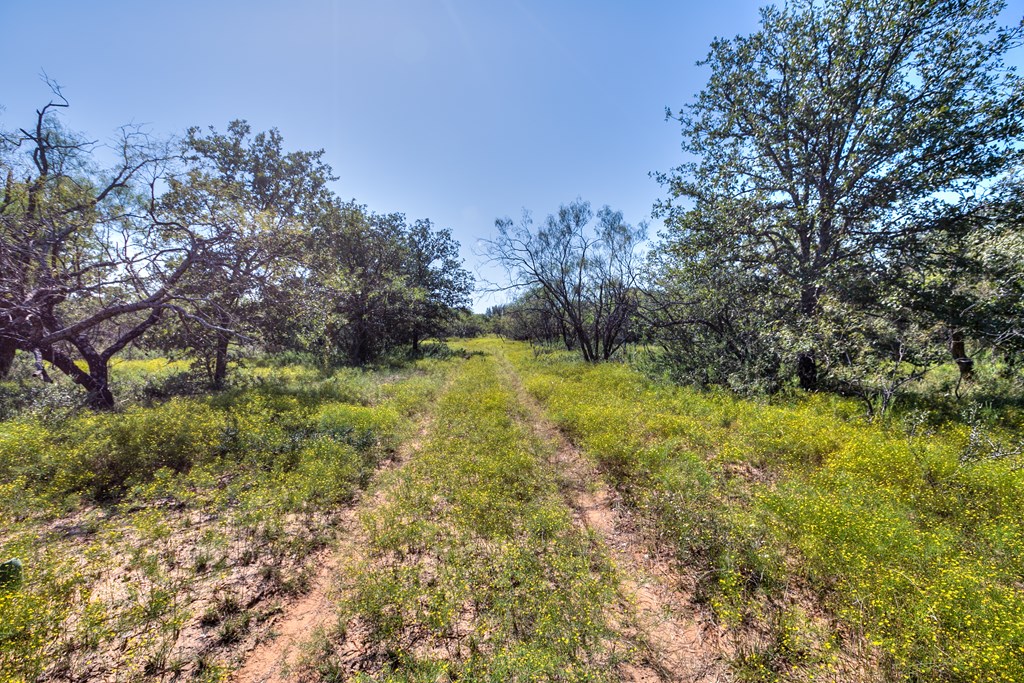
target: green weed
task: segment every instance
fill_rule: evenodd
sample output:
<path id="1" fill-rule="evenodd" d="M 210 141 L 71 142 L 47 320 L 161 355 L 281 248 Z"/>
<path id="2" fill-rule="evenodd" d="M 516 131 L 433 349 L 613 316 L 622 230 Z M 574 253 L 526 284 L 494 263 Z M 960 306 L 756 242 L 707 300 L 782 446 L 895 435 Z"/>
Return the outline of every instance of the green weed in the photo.
<path id="1" fill-rule="evenodd" d="M 896 680 L 989 681 L 1024 680 L 1024 596 L 1021 588 L 1024 517 L 1024 475 L 1014 433 L 992 428 L 981 437 L 976 423 L 923 421 L 866 422 L 854 402 L 820 395 L 763 402 L 660 384 L 621 364 L 585 365 L 557 352 L 537 357 L 523 346 L 483 340 L 468 345 L 506 354 L 525 378 L 528 387 L 559 425 L 599 462 L 629 503 L 645 514 L 677 549 L 680 561 L 699 570 L 704 579 L 700 593 L 723 622 L 739 632 L 754 622 L 777 636 L 737 660 L 737 671 L 749 680 L 775 680 L 780 671 L 803 667 L 812 671 L 834 656 L 832 639 L 811 637 L 810 624 L 784 625 L 778 605 L 785 592 L 810 584 L 822 606 L 875 648 L 884 669 Z"/>
<path id="2" fill-rule="evenodd" d="M 332 540 L 335 516 L 404 433 L 409 416 L 422 409 L 447 366 L 435 361 L 388 373 L 345 370 L 333 373 L 274 362 L 238 369 L 240 380 L 233 389 L 211 396 L 178 397 L 150 405 L 131 405 L 116 413 L 75 412 L 59 420 L 26 414 L 0 423 L 0 561 L 17 556 L 26 568 L 18 590 L 0 590 L 0 683 L 73 678 L 100 679 L 112 673 L 135 678 L 162 678 L 184 667 L 183 653 L 174 649 L 178 633 L 189 623 L 202 623 L 214 630 L 208 647 L 227 651 L 244 637 L 256 616 L 228 599 L 216 601 L 208 612 L 189 610 L 192 602 L 206 603 L 226 577 L 262 583 L 265 593 L 301 591 L 308 581 L 306 557 Z M 181 370 L 179 364 L 153 359 L 119 364 L 114 380 L 150 385 Z M 199 663 L 196 680 L 223 680 L 228 673 L 217 650 L 186 655 Z M 408 392 L 402 385 L 409 380 L 417 386 Z"/>
<path id="3" fill-rule="evenodd" d="M 387 501 L 364 519 L 373 556 L 355 582 L 355 595 L 347 610 L 362 617 L 371 627 L 374 640 L 388 656 L 381 662 L 383 681 L 434 681 L 442 677 L 470 681 L 529 680 L 603 680 L 612 675 L 601 667 L 608 630 L 602 612 L 615 590 L 610 566 L 575 526 L 541 457 L 541 447 L 521 422 L 522 406 L 500 376 L 494 359 L 477 356 L 466 360 L 438 402 L 430 436 L 388 489 Z"/>

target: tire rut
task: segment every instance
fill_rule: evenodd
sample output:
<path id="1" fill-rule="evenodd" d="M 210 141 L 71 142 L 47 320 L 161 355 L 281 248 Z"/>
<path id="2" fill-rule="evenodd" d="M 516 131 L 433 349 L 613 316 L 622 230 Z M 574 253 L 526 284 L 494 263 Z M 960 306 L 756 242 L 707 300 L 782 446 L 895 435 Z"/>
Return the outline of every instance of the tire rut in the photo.
<path id="1" fill-rule="evenodd" d="M 563 494 L 572 510 L 577 524 L 593 533 L 607 550 L 618 572 L 622 602 L 610 616 L 611 621 L 640 651 L 639 661 L 620 663 L 616 673 L 622 681 L 636 683 L 663 681 L 695 683 L 718 683 L 731 680 L 724 662 L 720 629 L 692 608 L 692 596 L 682 588 L 683 579 L 669 561 L 656 551 L 636 527 L 631 515 L 623 507 L 616 492 L 605 483 L 598 469 L 545 415 L 542 407 L 526 390 L 518 374 L 507 360 L 502 358 L 501 362 L 528 415 L 531 428 L 538 439 L 553 449 L 549 461 L 557 470 Z"/>

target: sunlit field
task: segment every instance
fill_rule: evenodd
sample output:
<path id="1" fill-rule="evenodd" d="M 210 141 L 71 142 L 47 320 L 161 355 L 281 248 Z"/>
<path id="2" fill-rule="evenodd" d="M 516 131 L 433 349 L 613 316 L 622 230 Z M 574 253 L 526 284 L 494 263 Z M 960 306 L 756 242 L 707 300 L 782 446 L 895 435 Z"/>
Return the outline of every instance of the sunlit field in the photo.
<path id="1" fill-rule="evenodd" d="M 718 632 L 714 656 L 736 681 L 1009 681 L 1024 678 L 1024 480 L 1014 429 L 912 412 L 869 421 L 856 401 L 823 395 L 757 400 L 663 384 L 627 363 L 584 364 L 568 353 L 489 338 L 459 342 L 434 358 L 363 369 L 324 370 L 294 362 L 247 361 L 224 392 L 189 394 L 185 365 L 158 359 L 121 362 L 116 379 L 135 397 L 114 414 L 63 407 L 17 411 L 0 424 L 0 558 L 19 558 L 21 571 L 4 574 L 0 594 L 1 680 L 227 680 L 259 642 L 273 642 L 274 625 L 327 569 L 335 584 L 321 628 L 303 635 L 289 675 L 309 681 L 618 680 L 651 657 L 634 628 L 622 573 L 600 535 L 575 518 L 549 441 L 537 435 L 536 420 L 548 419 L 577 445 L 630 511 L 644 553 L 668 552 L 684 609 Z M 535 399 L 544 415 L 533 414 L 525 401 Z"/>
<path id="2" fill-rule="evenodd" d="M 333 542 L 335 513 L 365 484 L 372 469 L 395 448 L 414 415 L 424 408 L 443 370 L 436 363 L 424 362 L 399 370 L 322 372 L 303 365 L 259 364 L 240 370 L 236 388 L 209 396 L 187 396 L 128 406 L 118 413 L 27 413 L 0 423 L 0 557 L 21 559 L 24 578 L 0 589 L 0 681 L 99 680 L 115 672 L 118 680 L 162 679 L 184 673 L 196 680 L 220 680 L 235 664 L 230 652 L 262 621 L 280 610 L 280 602 L 303 591 L 312 569 L 309 558 Z M 133 383 L 172 391 L 183 382 L 181 364 L 155 360 L 121 362 L 115 369 L 122 384 Z"/>
<path id="3" fill-rule="evenodd" d="M 878 666 L 892 680 L 1005 681 L 1024 679 L 1024 522 L 1024 473 L 1014 446 L 1020 435 L 1002 430 L 983 430 L 958 422 L 930 426 L 921 420 L 868 423 L 859 404 L 832 396 L 813 396 L 778 402 L 744 400 L 725 393 L 707 393 L 654 383 L 626 364 L 585 365 L 564 352 L 534 354 L 527 346 L 482 342 L 474 346 L 507 354 L 555 421 L 597 461 L 631 504 L 649 518 L 660 538 L 673 546 L 680 565 L 699 572 L 702 598 L 737 636 L 736 672 L 743 680 L 775 680 L 796 670 L 820 677 L 839 666 L 841 657 L 853 655 Z"/>
<path id="4" fill-rule="evenodd" d="M 4 2 L 0 107 L 0 683 L 1024 683 L 1024 2 L 1017 0 L 738 0 L 734 2 L 255 2 L 85 3 Z"/>

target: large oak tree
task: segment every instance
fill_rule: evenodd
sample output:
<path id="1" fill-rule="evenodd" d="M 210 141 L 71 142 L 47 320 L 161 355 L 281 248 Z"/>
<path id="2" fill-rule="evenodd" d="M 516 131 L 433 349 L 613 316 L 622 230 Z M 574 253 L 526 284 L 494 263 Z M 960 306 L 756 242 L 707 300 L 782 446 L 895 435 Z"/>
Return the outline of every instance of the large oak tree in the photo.
<path id="1" fill-rule="evenodd" d="M 208 236 L 214 245 L 183 281 L 182 292 L 200 324 L 184 319 L 185 344 L 212 361 L 213 386 L 222 387 L 226 377 L 229 348 L 240 336 L 254 339 L 271 335 L 269 314 L 284 306 L 290 308 L 299 305 L 293 296 L 300 293 L 288 285 L 310 260 L 305 246 L 312 224 L 320 219 L 333 197 L 326 184 L 333 179 L 331 168 L 322 160 L 323 151 L 285 151 L 281 134 L 275 129 L 254 134 L 244 120 L 231 121 L 226 132 L 190 128 L 181 144 L 188 171 L 173 179 L 160 204 L 166 214 L 197 234 Z"/>
<path id="2" fill-rule="evenodd" d="M 688 162 L 660 177 L 670 196 L 656 208 L 667 224 L 664 256 L 676 263 L 744 270 L 744 280 L 777 324 L 777 338 L 787 342 L 777 353 L 792 363 L 802 387 L 814 388 L 830 362 L 829 324 L 840 327 L 850 312 L 846 292 L 869 284 L 887 271 L 886 260 L 914 236 L 973 208 L 976 190 L 1006 170 L 1019 154 L 1024 116 L 1020 81 L 1003 62 L 1006 52 L 1019 43 L 1020 29 L 998 28 L 996 21 L 1004 3 L 992 0 L 798 0 L 762 10 L 761 29 L 751 35 L 714 41 L 704 65 L 711 69 L 709 81 L 692 104 L 673 114 L 681 123 Z M 683 321 L 695 318 L 682 309 L 672 317 Z"/>

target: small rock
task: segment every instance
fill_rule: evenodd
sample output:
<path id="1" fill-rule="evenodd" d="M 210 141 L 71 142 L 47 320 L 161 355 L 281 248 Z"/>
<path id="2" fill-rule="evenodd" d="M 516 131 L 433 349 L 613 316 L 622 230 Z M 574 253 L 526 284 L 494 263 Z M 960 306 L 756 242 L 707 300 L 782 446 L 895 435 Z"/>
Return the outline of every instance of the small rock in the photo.
<path id="1" fill-rule="evenodd" d="M 23 574 L 23 566 L 21 561 L 15 557 L 0 564 L 0 589 L 15 589 L 19 588 L 22 582 Z"/>

